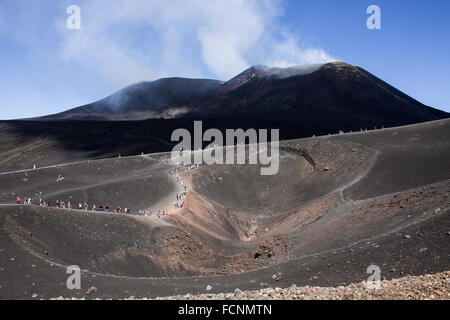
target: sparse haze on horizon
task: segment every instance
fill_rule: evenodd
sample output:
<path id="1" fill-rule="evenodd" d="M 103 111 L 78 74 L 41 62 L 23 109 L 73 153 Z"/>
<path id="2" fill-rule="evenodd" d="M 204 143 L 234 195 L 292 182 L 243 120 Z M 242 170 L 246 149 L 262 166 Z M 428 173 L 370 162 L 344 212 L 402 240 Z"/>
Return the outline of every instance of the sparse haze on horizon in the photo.
<path id="1" fill-rule="evenodd" d="M 450 66 L 446 61 L 450 55 L 450 45 L 446 39 L 450 31 L 448 15 L 450 3 L 444 0 L 428 1 L 382 1 L 370 2 L 359 0 L 340 2 L 329 0 L 314 1 L 252 0 L 214 1 L 194 0 L 189 2 L 156 0 L 152 1 L 133 0 L 104 2 L 100 0 L 86 1 L 18 1 L 5 0 L 0 7 L 0 67 L 2 75 L 0 79 L 0 119 L 26 118 L 60 112 L 101 99 L 133 83 L 167 77 L 182 77 L 227 80 L 253 65 L 266 65 L 272 67 L 286 67 L 296 65 L 319 64 L 338 60 L 360 66 L 426 105 L 450 112 L 450 96 L 448 77 Z M 381 7 L 382 30 L 369 30 L 366 26 L 366 8 L 373 3 Z M 74 4 L 81 8 L 81 30 L 70 30 L 66 28 L 67 7 Z"/>

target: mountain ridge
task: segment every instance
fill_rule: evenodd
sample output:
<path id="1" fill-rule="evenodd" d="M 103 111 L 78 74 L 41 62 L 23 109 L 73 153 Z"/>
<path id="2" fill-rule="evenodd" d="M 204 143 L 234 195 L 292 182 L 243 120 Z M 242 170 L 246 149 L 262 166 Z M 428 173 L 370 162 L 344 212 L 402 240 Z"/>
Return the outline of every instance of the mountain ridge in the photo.
<path id="1" fill-rule="evenodd" d="M 435 120 L 448 117 L 448 113 L 425 105 L 414 99 L 360 67 L 341 62 L 334 62 L 321 65 L 295 66 L 287 68 L 273 68 L 259 65 L 250 67 L 226 82 L 210 79 L 193 79 L 176 77 L 164 78 L 149 82 L 141 82 L 126 87 L 101 100 L 56 114 L 30 119 L 42 121 L 92 120 L 108 121 L 121 120 L 141 120 L 162 118 L 199 117 L 215 114 L 219 117 L 223 114 L 240 116 L 273 117 L 279 112 L 285 116 L 311 117 L 316 111 L 340 117 L 350 114 L 358 118 L 368 119 L 373 118 L 390 125 L 398 125 Z M 401 121 L 402 116 L 406 121 Z"/>

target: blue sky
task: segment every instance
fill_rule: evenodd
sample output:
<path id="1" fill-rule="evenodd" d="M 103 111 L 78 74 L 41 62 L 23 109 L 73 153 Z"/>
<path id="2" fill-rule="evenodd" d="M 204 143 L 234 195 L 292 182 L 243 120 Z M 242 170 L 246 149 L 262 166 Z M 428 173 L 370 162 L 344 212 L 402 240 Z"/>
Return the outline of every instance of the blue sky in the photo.
<path id="1" fill-rule="evenodd" d="M 100 99 L 131 83 L 169 76 L 178 76 L 227 80 L 251 65 L 286 66 L 339 60 L 360 66 L 425 104 L 450 112 L 450 40 L 450 0 L 423 1 L 405 0 L 386 1 L 340 0 L 291 1 L 285 0 L 144 0 L 111 1 L 95 0 L 51 0 L 45 1 L 23 0 L 0 0 L 0 120 L 43 115 L 58 112 Z M 81 8 L 81 30 L 70 30 L 66 27 L 67 7 L 74 4 Z M 367 7 L 373 4 L 381 8 L 381 30 L 370 30 L 366 27 Z"/>

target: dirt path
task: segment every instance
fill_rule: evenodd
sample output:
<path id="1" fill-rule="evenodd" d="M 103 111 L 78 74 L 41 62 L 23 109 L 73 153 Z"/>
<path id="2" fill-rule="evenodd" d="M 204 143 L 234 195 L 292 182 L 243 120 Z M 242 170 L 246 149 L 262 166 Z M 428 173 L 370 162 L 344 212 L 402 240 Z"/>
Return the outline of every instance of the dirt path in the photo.
<path id="1" fill-rule="evenodd" d="M 164 217 L 162 214 L 163 211 L 168 215 L 174 214 L 180 211 L 182 208 L 175 208 L 176 198 L 177 194 L 179 195 L 185 191 L 184 186 L 186 185 L 188 191 L 189 187 L 186 183 L 181 177 L 182 174 L 187 171 L 183 166 L 176 164 L 174 160 L 169 159 L 167 163 L 162 161 L 162 166 L 166 167 L 164 174 L 168 177 L 173 187 L 171 192 L 166 196 L 155 204 L 142 210 L 146 211 L 150 211 L 152 213 L 150 217 L 143 217 L 148 218 L 158 219 L 157 214 L 158 210 L 160 210 L 160 218 Z M 177 182 L 177 174 L 181 178 Z"/>

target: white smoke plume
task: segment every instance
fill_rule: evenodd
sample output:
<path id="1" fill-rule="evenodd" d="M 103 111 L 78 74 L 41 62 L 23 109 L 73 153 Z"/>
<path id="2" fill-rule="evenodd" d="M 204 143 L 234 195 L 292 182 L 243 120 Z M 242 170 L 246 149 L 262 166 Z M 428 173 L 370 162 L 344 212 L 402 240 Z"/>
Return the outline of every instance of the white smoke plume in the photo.
<path id="1" fill-rule="evenodd" d="M 252 65 L 259 64 L 281 67 L 303 64 L 323 63 L 336 60 L 322 49 L 300 46 L 296 35 L 285 30 L 279 22 L 283 7 L 279 0 L 189 0 L 185 1 L 167 0 L 138 0 L 114 1 L 92 0 L 79 3 L 82 14 L 82 28 L 73 33 L 61 28 L 61 53 L 64 59 L 78 63 L 87 69 L 95 68 L 107 79 L 117 84 L 124 85 L 143 80 L 150 80 L 166 76 L 204 77 L 205 73 L 222 80 L 227 80 Z M 136 34 L 140 35 L 139 43 L 134 42 Z"/>

